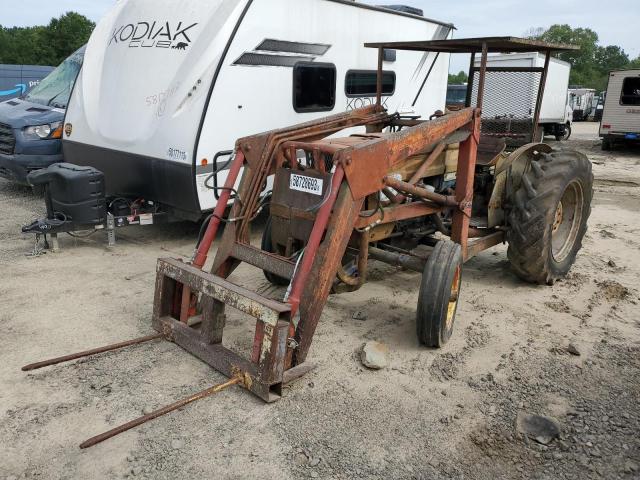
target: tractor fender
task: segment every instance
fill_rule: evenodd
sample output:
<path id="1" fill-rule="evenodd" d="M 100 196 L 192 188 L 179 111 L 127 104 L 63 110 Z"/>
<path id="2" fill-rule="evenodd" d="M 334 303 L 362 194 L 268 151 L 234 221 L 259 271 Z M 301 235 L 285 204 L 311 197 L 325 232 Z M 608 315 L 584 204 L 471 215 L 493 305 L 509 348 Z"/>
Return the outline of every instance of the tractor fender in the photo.
<path id="1" fill-rule="evenodd" d="M 539 153 L 551 153 L 552 147 L 544 143 L 529 143 L 519 148 L 508 155 L 501 158 L 496 165 L 494 176 L 495 180 L 491 197 L 488 206 L 488 227 L 492 228 L 503 225 L 505 217 L 504 208 L 509 192 L 514 192 L 519 189 L 523 175 L 530 167 L 531 160 Z"/>

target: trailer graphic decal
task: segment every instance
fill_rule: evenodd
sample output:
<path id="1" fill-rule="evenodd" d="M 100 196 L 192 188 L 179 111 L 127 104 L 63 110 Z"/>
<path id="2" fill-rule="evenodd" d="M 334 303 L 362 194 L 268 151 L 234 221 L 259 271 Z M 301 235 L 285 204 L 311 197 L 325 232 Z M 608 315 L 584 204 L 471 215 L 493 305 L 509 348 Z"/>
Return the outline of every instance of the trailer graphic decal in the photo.
<path id="1" fill-rule="evenodd" d="M 254 66 L 272 66 L 293 68 L 296 63 L 305 61 L 310 62 L 314 61 L 317 57 L 323 56 L 332 46 L 328 44 L 309 43 L 269 39 L 265 39 L 257 45 L 253 51 L 245 51 L 239 58 L 233 62 L 233 65 Z"/>
<path id="2" fill-rule="evenodd" d="M 198 25 L 198 22 L 190 24 L 181 21 L 176 24 L 168 21 L 162 22 L 155 21 L 149 22 L 142 21 L 135 24 L 131 23 L 115 28 L 111 36 L 108 46 L 119 44 L 125 44 L 130 48 L 161 48 L 179 50 L 185 51 L 193 41 L 189 35 L 193 33 L 191 30 Z"/>

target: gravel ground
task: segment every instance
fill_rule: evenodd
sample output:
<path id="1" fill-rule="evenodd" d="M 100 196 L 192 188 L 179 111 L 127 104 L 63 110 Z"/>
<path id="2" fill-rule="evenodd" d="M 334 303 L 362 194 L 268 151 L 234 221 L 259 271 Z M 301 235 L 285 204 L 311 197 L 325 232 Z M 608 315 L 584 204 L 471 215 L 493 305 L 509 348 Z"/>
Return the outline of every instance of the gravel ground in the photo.
<path id="1" fill-rule="evenodd" d="M 584 247 L 569 277 L 550 288 L 524 284 L 511 273 L 504 245 L 483 253 L 465 265 L 462 297 L 453 339 L 442 351 L 420 348 L 413 331 L 420 275 L 374 263 L 370 282 L 361 291 L 330 297 L 309 355 L 318 368 L 287 389 L 282 400 L 270 406 L 235 387 L 85 451 L 77 447 L 86 438 L 223 380 L 222 376 L 172 344 L 158 342 L 26 374 L 19 368 L 29 362 L 150 333 L 155 263 L 158 256 L 190 256 L 199 227 L 186 223 L 121 230 L 116 248 L 108 249 L 103 235 L 84 239 L 62 238 L 62 253 L 30 258 L 34 239 L 19 233 L 20 226 L 42 213 L 42 200 L 26 189 L 0 180 L 0 299 L 0 385 L 0 442 L 1 446 L 0 479 L 177 478 L 510 479 L 629 479 L 640 478 L 640 323 L 638 315 L 640 268 L 640 150 L 599 151 L 596 124 L 576 123 L 572 140 L 563 145 L 583 150 L 592 160 L 596 177 L 594 206 Z M 561 436 L 545 446 L 516 431 L 518 413 L 541 414 L 558 420 Z M 382 341 L 390 350 L 388 367 L 375 372 L 360 365 L 360 348 L 368 340 Z M 242 267 L 231 280 L 274 295 L 284 293 L 269 286 L 258 271 Z M 232 316 L 228 344 L 245 350 L 253 327 Z"/>

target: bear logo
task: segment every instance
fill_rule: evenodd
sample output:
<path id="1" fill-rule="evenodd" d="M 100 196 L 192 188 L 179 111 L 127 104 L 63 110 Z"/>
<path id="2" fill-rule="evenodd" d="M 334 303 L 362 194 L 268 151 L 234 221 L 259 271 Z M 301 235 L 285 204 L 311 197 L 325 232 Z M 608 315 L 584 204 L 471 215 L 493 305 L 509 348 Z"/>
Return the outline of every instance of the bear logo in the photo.
<path id="1" fill-rule="evenodd" d="M 184 42 L 180 42 L 178 43 L 172 47 L 172 49 L 185 50 L 190 45 Z"/>

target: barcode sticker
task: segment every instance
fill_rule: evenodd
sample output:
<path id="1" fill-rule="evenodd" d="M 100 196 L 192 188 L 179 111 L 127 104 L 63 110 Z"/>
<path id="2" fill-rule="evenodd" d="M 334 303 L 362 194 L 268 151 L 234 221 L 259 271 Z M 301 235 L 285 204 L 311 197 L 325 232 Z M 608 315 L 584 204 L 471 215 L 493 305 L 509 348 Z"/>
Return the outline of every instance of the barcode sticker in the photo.
<path id="1" fill-rule="evenodd" d="M 323 188 L 323 180 L 321 179 L 295 174 L 291 174 L 290 179 L 290 189 L 321 196 Z"/>

